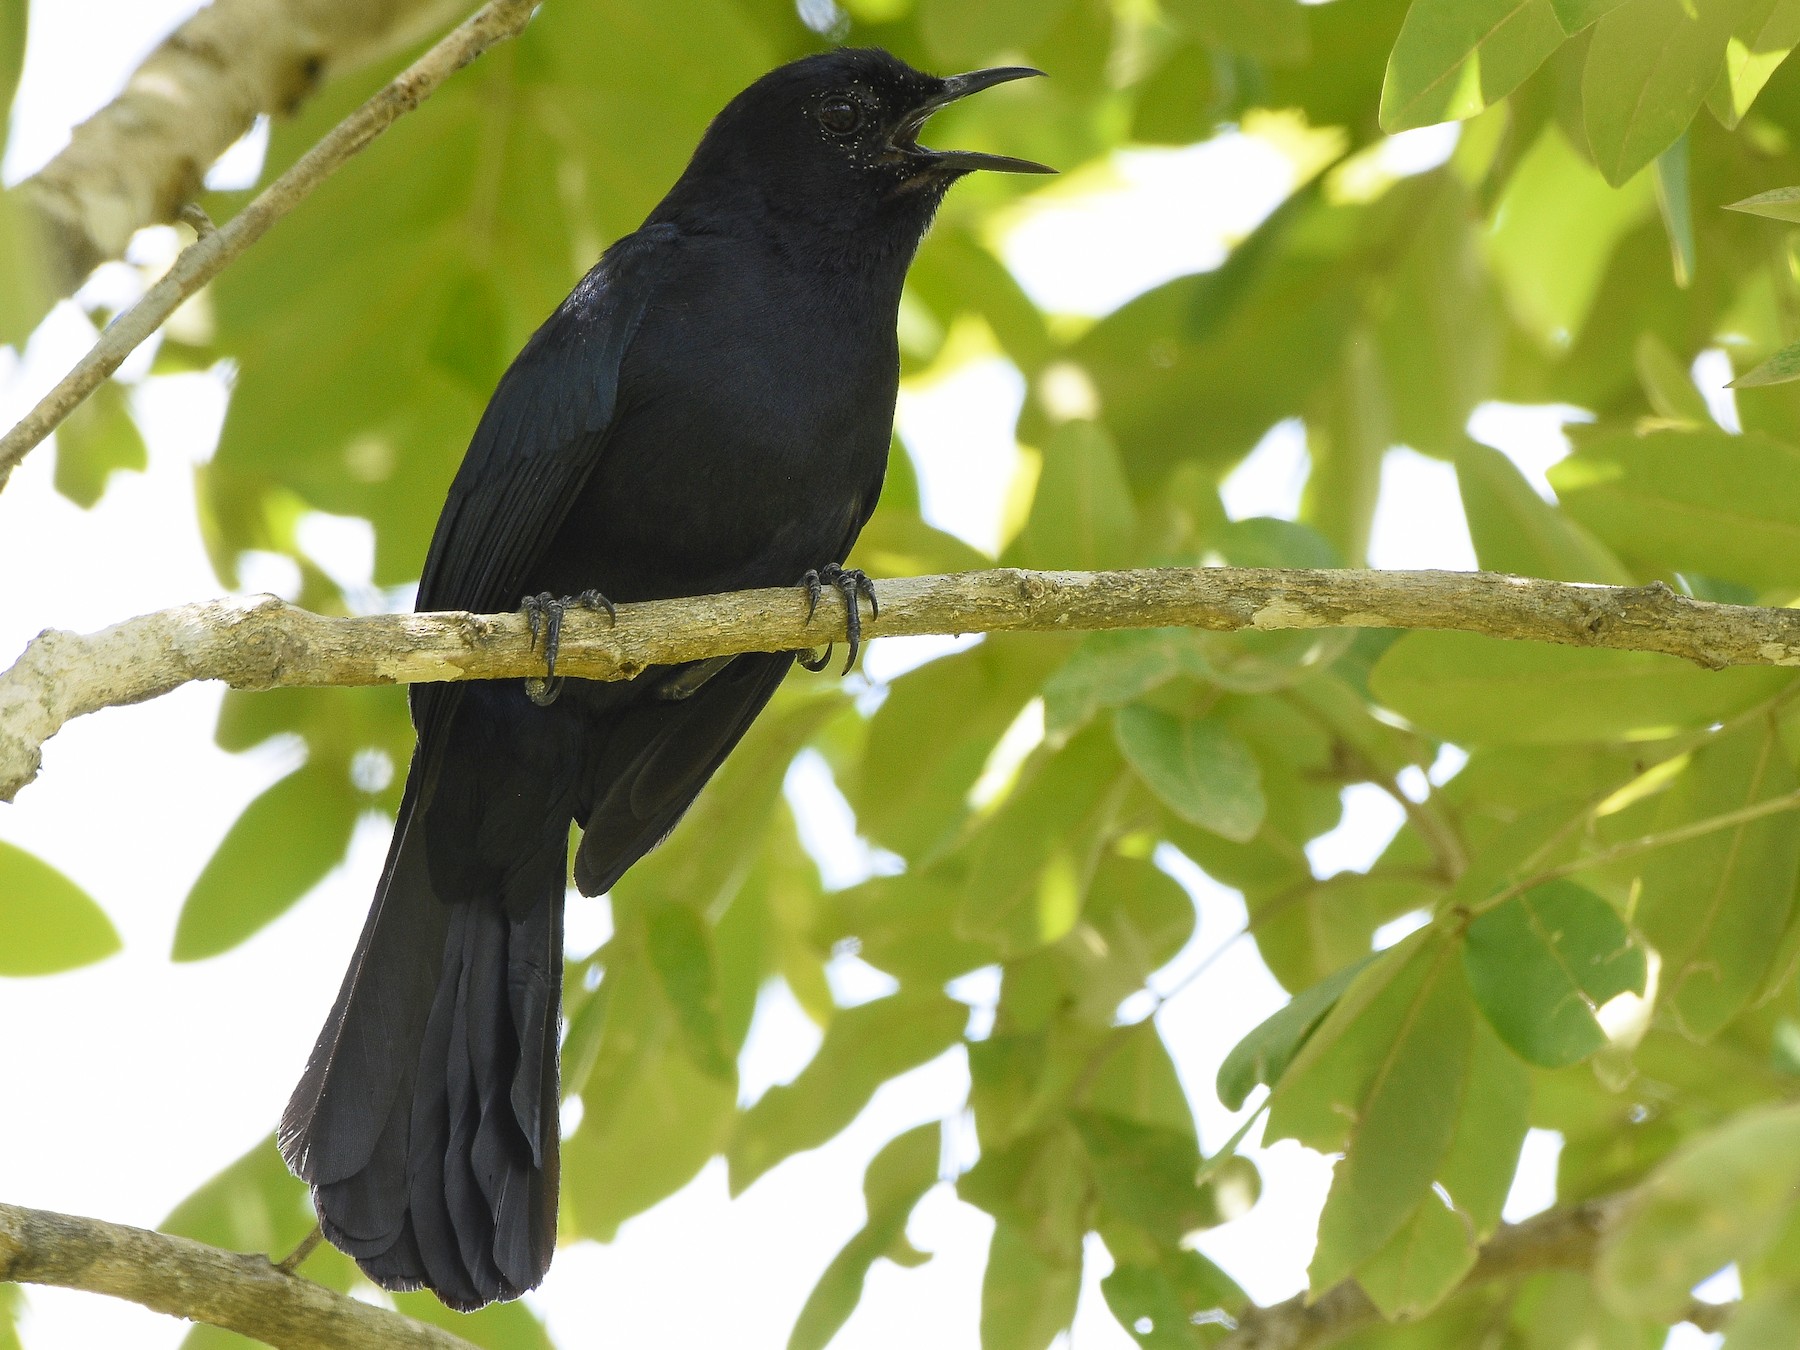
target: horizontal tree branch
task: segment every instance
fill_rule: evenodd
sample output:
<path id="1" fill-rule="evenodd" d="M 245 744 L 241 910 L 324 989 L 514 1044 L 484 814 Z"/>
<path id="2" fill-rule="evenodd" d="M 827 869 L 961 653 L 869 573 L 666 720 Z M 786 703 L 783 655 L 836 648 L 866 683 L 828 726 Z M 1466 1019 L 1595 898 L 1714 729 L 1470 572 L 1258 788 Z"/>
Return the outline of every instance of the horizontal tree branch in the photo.
<path id="1" fill-rule="evenodd" d="M 133 233 L 144 226 L 173 222 L 180 207 L 198 195 L 206 169 L 250 128 L 258 114 L 291 114 L 306 96 L 332 77 L 409 43 L 466 8 L 466 0 L 213 0 L 155 46 L 114 100 L 73 130 L 69 145 L 17 189 L 38 216 L 50 286 L 58 296 L 73 293 L 97 263 L 122 256 Z"/>
<path id="2" fill-rule="evenodd" d="M 1476 1263 L 1460 1287 L 1468 1289 L 1555 1269 L 1585 1271 L 1592 1267 L 1607 1231 L 1631 1207 L 1634 1193 L 1626 1192 L 1575 1205 L 1552 1209 L 1516 1224 L 1504 1224 L 1483 1247 Z M 1382 1316 L 1355 1280 L 1348 1280 L 1309 1303 L 1305 1294 L 1270 1306 L 1251 1309 L 1217 1350 L 1316 1350 L 1333 1344 L 1356 1330 L 1382 1322 Z M 1705 1332 L 1724 1330 L 1736 1305 L 1693 1302 L 1685 1317 Z"/>
<path id="3" fill-rule="evenodd" d="M 337 126 L 225 225 L 195 240 L 136 304 L 116 318 L 77 365 L 17 424 L 0 439 L 0 488 L 16 465 L 107 378 L 186 300 L 252 245 L 317 186 L 401 116 L 419 105 L 449 77 L 494 45 L 519 33 L 530 18 L 535 0 L 492 0 L 437 44 Z"/>
<path id="4" fill-rule="evenodd" d="M 1732 665 L 1800 665 L 1800 611 L 1724 605 L 1687 599 L 1658 583 L 1642 588 L 1591 586 L 1479 573 L 1199 568 L 1100 572 L 1031 572 L 1009 569 L 881 581 L 876 588 L 881 612 L 864 623 L 865 636 L 1189 627 L 1218 631 L 1344 627 L 1455 630 L 1497 637 L 1670 654 L 1714 669 Z M 449 613 L 336 618 L 312 614 L 268 595 L 197 603 L 135 618 L 90 635 L 45 631 L 0 679 L 0 800 L 9 800 L 37 774 L 43 745 L 70 719 L 102 708 L 144 701 L 195 680 L 218 680 L 245 689 L 541 676 L 545 661 L 522 616 Z M 628 679 L 651 667 L 738 653 L 815 648 L 845 635 L 843 601 L 830 591 L 809 620 L 803 591 L 795 587 L 618 606 L 616 627 L 601 613 L 573 611 L 564 626 L 558 672 L 593 679 Z"/>
<path id="5" fill-rule="evenodd" d="M 225 1328 L 282 1350 L 474 1350 L 468 1341 L 397 1313 L 350 1297 L 278 1268 L 267 1256 L 230 1252 L 180 1237 L 92 1219 L 0 1204 L 0 1280 L 59 1286 L 122 1298 L 164 1314 Z"/>

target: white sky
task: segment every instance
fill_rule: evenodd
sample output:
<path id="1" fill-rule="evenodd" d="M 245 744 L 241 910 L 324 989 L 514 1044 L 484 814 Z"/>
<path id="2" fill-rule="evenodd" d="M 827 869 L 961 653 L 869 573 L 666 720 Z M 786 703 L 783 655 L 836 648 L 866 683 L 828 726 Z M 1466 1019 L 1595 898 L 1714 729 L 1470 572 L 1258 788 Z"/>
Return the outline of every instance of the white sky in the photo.
<path id="1" fill-rule="evenodd" d="M 139 708 L 112 710 L 74 723 L 49 746 L 42 778 L 0 813 L 0 835 L 59 866 L 106 906 L 126 950 L 96 967 L 36 981 L 0 981 L 0 1024 L 12 1027 L 5 1067 L 12 1109 L 0 1113 L 0 1199 L 147 1225 L 270 1131 L 334 993 L 382 859 L 386 824 L 365 820 L 345 864 L 283 918 L 225 958 L 177 967 L 166 960 L 182 896 L 242 806 L 289 766 L 281 751 L 229 757 L 210 738 L 221 691 L 193 686 Z M 868 1158 L 900 1129 L 955 1113 L 968 1087 L 960 1049 L 886 1086 L 844 1136 L 778 1167 L 733 1204 L 718 1161 L 673 1199 L 626 1225 L 615 1243 L 565 1248 L 534 1302 L 566 1345 L 781 1347 L 818 1272 L 862 1221 L 860 1179 Z M 117 476 L 99 507 L 83 513 L 51 489 L 52 451 L 35 452 L 0 499 L 0 662 L 48 625 L 83 630 L 219 591 L 198 543 L 190 471 L 212 452 L 226 395 L 219 379 L 203 375 L 149 380 L 134 395 L 152 452 L 149 473 Z M 1293 170 L 1271 145 L 1237 134 L 1192 151 L 1131 153 L 1084 192 L 1058 191 L 1055 208 L 1019 213 L 1004 241 L 1009 263 L 1044 304 L 1098 314 L 1165 278 L 1212 264 L 1289 189 Z M 148 46 L 195 5 L 189 0 L 39 0 L 3 176 L 14 182 L 55 153 L 72 125 L 107 100 Z M 902 393 L 902 434 L 920 469 L 927 517 L 990 551 L 1018 454 L 1010 435 L 1023 384 L 1005 361 L 984 359 Z M 1159 1015 L 1210 1150 L 1241 1122 L 1215 1100 L 1211 1081 L 1226 1050 L 1285 999 L 1250 943 L 1231 941 L 1246 919 L 1241 899 L 1174 856 L 1163 856 L 1200 908 L 1197 938 L 1156 981 L 1164 989 L 1221 946 L 1226 953 Z M 847 1350 L 932 1346 L 976 1350 L 981 1265 L 991 1222 L 941 1185 L 922 1202 L 908 1234 L 939 1258 L 912 1272 L 878 1262 L 861 1307 L 835 1344 Z M 1263 1302 L 1300 1290 L 1330 1163 L 1290 1142 L 1246 1151 L 1263 1165 L 1264 1199 L 1248 1217 L 1202 1236 L 1198 1245 Z M 1389 457 L 1371 551 L 1379 566 L 1473 566 L 1452 470 L 1402 449 Z M 185 1327 L 132 1306 L 78 1293 L 31 1288 L 23 1330 L 28 1350 L 174 1346 Z M 842 842 L 848 809 L 817 757 L 797 763 L 787 788 L 829 881 L 845 885 L 883 861 L 863 844 Z M 741 1067 L 747 1093 L 790 1078 L 814 1051 L 819 1033 L 779 985 L 764 994 Z M 1225 485 L 1232 515 L 1295 514 L 1306 451 L 1294 428 L 1277 428 Z M 67 306 L 41 328 L 22 363 L 0 348 L 0 416 L 11 422 L 85 347 L 92 329 Z M 1375 788 L 1350 789 L 1343 826 L 1308 850 L 1320 872 L 1367 866 L 1400 823 L 1399 809 Z M 1487 408 L 1482 434 L 1538 474 L 1561 453 L 1555 415 Z M 1126 1350 L 1132 1343 L 1106 1310 L 1096 1284 L 1109 1263 L 1096 1243 L 1071 1343 L 1076 1350 Z M 1508 1217 L 1552 1203 L 1556 1137 L 1534 1134 Z M 360 532 L 318 522 L 321 559 L 352 580 L 368 566 Z M 958 643 L 875 642 L 866 669 L 878 682 Z M 877 995 L 884 977 L 851 959 L 831 970 L 842 1001 Z M 590 948 L 607 928 L 603 905 L 585 901 L 570 912 L 570 933 Z M 990 972 L 957 983 L 959 997 L 992 1003 Z"/>

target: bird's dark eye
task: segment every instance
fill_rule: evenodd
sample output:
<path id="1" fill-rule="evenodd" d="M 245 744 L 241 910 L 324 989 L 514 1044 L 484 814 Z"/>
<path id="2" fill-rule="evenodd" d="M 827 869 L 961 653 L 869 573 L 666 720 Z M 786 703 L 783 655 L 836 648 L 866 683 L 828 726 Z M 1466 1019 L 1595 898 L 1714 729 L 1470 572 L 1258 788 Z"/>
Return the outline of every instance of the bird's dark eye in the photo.
<path id="1" fill-rule="evenodd" d="M 862 109 L 852 100 L 842 96 L 829 98 L 820 104 L 817 113 L 818 120 L 824 129 L 834 134 L 847 134 L 856 130 L 862 121 Z"/>

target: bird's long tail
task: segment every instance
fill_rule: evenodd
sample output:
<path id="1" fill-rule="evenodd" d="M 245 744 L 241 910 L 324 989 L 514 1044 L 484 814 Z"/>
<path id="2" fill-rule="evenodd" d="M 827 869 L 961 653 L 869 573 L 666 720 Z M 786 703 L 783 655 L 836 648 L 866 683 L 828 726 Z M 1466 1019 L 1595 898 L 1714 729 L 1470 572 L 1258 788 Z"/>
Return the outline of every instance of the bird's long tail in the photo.
<path id="1" fill-rule="evenodd" d="M 555 1241 L 558 1167 L 558 1038 L 567 817 L 546 821 L 546 837 L 518 867 L 490 880 L 494 893 L 441 895 L 427 863 L 427 811 L 417 805 L 421 775 L 415 762 L 381 883 L 335 1005 L 280 1124 L 281 1153 L 298 1176 L 311 1183 L 320 1226 L 377 1284 L 393 1290 L 431 1288 L 447 1306 L 467 1310 L 535 1288 L 548 1268 Z"/>

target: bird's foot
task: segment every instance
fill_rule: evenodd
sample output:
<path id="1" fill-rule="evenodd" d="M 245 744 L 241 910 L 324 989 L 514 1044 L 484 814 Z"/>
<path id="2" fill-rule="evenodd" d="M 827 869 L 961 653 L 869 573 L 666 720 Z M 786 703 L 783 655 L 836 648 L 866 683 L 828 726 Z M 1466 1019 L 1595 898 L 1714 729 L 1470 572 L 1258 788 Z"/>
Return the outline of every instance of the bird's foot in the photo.
<path id="1" fill-rule="evenodd" d="M 616 625 L 616 606 L 598 590 L 591 588 L 575 596 L 558 598 L 547 592 L 525 597 L 520 606 L 527 619 L 534 649 L 542 636 L 546 655 L 546 674 L 543 678 L 530 677 L 525 680 L 526 695 L 538 706 L 547 707 L 554 703 L 561 691 L 562 681 L 556 676 L 555 667 L 560 648 L 560 634 L 565 615 L 569 609 L 604 610 Z"/>
<path id="2" fill-rule="evenodd" d="M 844 598 L 846 606 L 846 630 L 848 657 L 842 673 L 847 674 L 855 664 L 861 648 L 861 622 L 858 600 L 866 597 L 870 604 L 872 617 L 880 614 L 873 582 L 860 570 L 844 568 L 833 562 L 820 569 L 809 570 L 799 583 L 807 590 L 809 603 L 806 619 L 811 620 L 824 589 L 828 586 L 838 591 Z M 830 661 L 833 645 L 829 642 L 822 655 L 815 659 L 803 655 L 797 659 L 804 668 L 816 672 L 824 669 Z"/>

